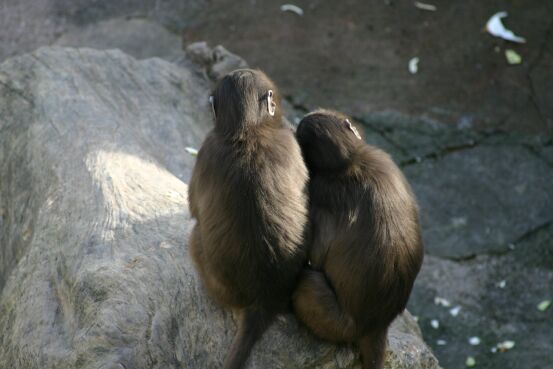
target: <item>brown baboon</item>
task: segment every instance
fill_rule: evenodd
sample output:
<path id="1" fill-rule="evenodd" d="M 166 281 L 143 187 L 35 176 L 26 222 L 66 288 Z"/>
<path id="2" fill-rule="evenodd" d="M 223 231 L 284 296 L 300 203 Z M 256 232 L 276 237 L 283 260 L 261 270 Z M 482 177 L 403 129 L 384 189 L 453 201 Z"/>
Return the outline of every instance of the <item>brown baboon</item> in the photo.
<path id="1" fill-rule="evenodd" d="M 295 310 L 300 319 L 320 338 L 337 342 L 355 342 L 359 345 L 364 369 L 383 368 L 388 326 L 404 310 L 423 259 L 423 247 L 421 239 L 416 201 L 408 183 L 400 170 L 385 152 L 364 142 L 347 117 L 337 112 L 321 110 L 307 115 L 299 124 L 297 136 L 310 175 L 309 194 L 311 229 L 308 239 L 310 267 L 304 270 L 293 298 Z"/>
<path id="2" fill-rule="evenodd" d="M 190 212 L 197 221 L 190 238 L 190 252 L 204 285 L 212 297 L 221 305 L 238 313 L 239 320 L 236 334 L 223 366 L 226 369 L 237 369 L 243 366 L 253 345 L 278 313 L 289 309 L 291 296 L 306 260 L 303 236 L 308 217 L 306 189 L 307 171 L 293 133 L 283 122 L 278 91 L 273 83 L 263 72 L 243 68 L 226 75 L 217 85 L 211 98 L 215 117 L 215 127 L 208 135 L 199 151 L 189 188 Z"/>

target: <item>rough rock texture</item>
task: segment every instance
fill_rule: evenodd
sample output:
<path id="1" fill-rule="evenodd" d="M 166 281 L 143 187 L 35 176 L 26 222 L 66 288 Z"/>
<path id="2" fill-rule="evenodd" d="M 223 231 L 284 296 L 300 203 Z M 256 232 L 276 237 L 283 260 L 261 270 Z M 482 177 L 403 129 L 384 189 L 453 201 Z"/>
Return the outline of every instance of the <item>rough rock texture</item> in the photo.
<path id="1" fill-rule="evenodd" d="M 406 169 L 407 175 L 414 179 L 414 187 L 423 204 L 422 217 L 428 249 L 433 255 L 461 258 L 475 255 L 484 252 L 500 252 L 508 249 L 510 244 L 515 243 L 529 231 L 553 219 L 553 199 L 551 193 L 553 178 L 553 171 L 544 161 L 535 159 L 534 155 L 526 148 L 506 145 L 477 147 L 466 152 L 455 152 L 439 161 L 429 161 Z"/>
<path id="2" fill-rule="evenodd" d="M 88 47 L 96 49 L 112 49 L 116 48 L 131 55 L 136 58 L 141 59 L 152 57 L 159 57 L 167 59 L 173 58 L 179 55 L 181 50 L 181 41 L 179 37 L 159 24 L 149 19 L 120 17 L 99 21 L 99 22 L 76 28 L 70 32 L 66 32 L 54 42 L 54 45 L 76 47 Z"/>
<path id="3" fill-rule="evenodd" d="M 117 51 L 95 51 L 87 49 L 43 48 L 34 53 L 5 61 L 0 67 L 0 367 L 28 369 L 39 368 L 214 368 L 220 364 L 234 332 L 234 323 L 231 314 L 224 312 L 207 298 L 188 258 L 186 242 L 191 223 L 188 215 L 186 193 L 193 158 L 184 152 L 184 146 L 198 146 L 210 125 L 210 110 L 207 104 L 208 83 L 198 72 L 154 59 L 139 62 Z M 354 368 L 357 355 L 349 347 L 338 347 L 320 342 L 299 326 L 292 315 L 281 318 L 273 325 L 253 352 L 249 368 Z M 389 336 L 388 368 L 437 368 L 437 362 L 421 338 L 419 328 L 407 312 L 395 322 Z"/>
<path id="4" fill-rule="evenodd" d="M 196 23 L 200 12 L 204 9 L 207 2 L 203 0 L 120 0 L 116 1 L 108 0 L 1 0 L 0 5 L 0 62 L 12 56 L 33 50 L 39 46 L 57 44 L 68 46 L 103 48 L 119 48 L 136 57 L 149 56 L 163 56 L 170 55 L 180 48 L 180 41 L 173 39 L 179 37 L 183 27 Z"/>
<path id="5" fill-rule="evenodd" d="M 205 66 L 207 74 L 211 79 L 216 80 L 220 79 L 230 71 L 242 68 L 247 68 L 248 64 L 243 58 L 231 53 L 222 46 L 219 45 L 212 49 L 208 46 L 206 42 L 198 42 L 188 45 L 185 49 L 186 53 L 191 60 L 198 64 Z"/>

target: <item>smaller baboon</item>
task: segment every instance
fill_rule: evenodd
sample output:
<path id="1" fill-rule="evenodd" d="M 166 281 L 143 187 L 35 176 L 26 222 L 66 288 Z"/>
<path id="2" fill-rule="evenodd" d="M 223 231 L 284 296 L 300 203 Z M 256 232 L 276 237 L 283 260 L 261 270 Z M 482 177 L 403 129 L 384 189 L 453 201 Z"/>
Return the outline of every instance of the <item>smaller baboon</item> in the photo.
<path id="1" fill-rule="evenodd" d="M 191 215 L 197 220 L 189 241 L 190 253 L 204 285 L 212 297 L 224 307 L 234 310 L 238 314 L 237 332 L 223 365 L 223 369 L 237 369 L 243 367 L 254 344 L 277 314 L 290 309 L 291 296 L 306 260 L 303 235 L 308 219 L 306 187 L 307 172 L 299 147 L 292 131 L 284 124 L 281 113 L 279 95 L 274 83 L 262 72 L 248 69 L 234 71 L 219 81 L 211 98 L 215 119 L 215 127 L 208 135 L 199 151 L 189 187 L 189 203 Z"/>
<path id="2" fill-rule="evenodd" d="M 409 185 L 400 170 L 385 152 L 364 142 L 348 117 L 336 112 L 322 110 L 306 115 L 298 126 L 297 137 L 310 175 L 309 194 L 311 228 L 308 239 L 310 267 L 304 270 L 293 298 L 294 307 L 299 319 L 319 337 L 336 342 L 356 342 L 360 349 L 364 369 L 379 369 L 383 366 L 388 326 L 405 308 L 414 282 L 423 261 L 423 247 L 420 233 L 417 204 Z"/>

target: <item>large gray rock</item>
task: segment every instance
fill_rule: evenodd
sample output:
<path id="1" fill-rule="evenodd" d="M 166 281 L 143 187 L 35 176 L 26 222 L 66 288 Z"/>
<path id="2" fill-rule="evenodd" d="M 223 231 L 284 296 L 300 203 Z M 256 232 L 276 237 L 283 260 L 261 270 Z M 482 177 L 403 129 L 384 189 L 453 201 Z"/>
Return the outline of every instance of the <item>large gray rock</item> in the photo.
<path id="1" fill-rule="evenodd" d="M 181 53 L 181 40 L 176 34 L 172 33 L 158 23 L 149 19 L 120 17 L 101 21 L 84 26 L 76 27 L 70 31 L 66 32 L 53 43 L 56 45 L 74 47 L 86 47 L 103 50 L 116 48 L 136 58 L 141 59 L 152 57 L 160 57 L 166 59 L 173 59 Z"/>
<path id="2" fill-rule="evenodd" d="M 415 190 L 421 201 L 421 215 L 427 250 L 434 255 L 458 258 L 466 258 L 482 253 L 496 253 L 508 250 L 511 244 L 515 243 L 527 233 L 544 224 L 553 220 L 553 169 L 544 161 L 536 157 L 528 148 L 518 145 L 483 145 L 469 150 L 451 153 L 440 160 L 428 160 L 405 169 L 407 176 L 412 180 Z"/>
<path id="3" fill-rule="evenodd" d="M 117 51 L 100 52 L 87 49 L 43 48 L 32 54 L 8 60 L 0 68 L 0 368 L 28 369 L 39 368 L 214 368 L 220 364 L 233 336 L 235 326 L 231 315 L 212 303 L 201 286 L 187 254 L 187 239 L 191 224 L 187 208 L 187 184 L 194 159 L 183 151 L 186 146 L 198 147 L 210 126 L 210 110 L 207 104 L 208 82 L 195 70 L 178 67 L 156 58 L 139 62 Z M 249 368 L 352 368 L 358 366 L 357 355 L 350 347 L 338 347 L 320 342 L 299 325 L 291 314 L 278 319 L 252 352 Z M 388 368 L 437 368 L 437 362 L 424 342 L 415 321 L 406 313 L 395 322 L 389 334 Z"/>
<path id="4" fill-rule="evenodd" d="M 136 57 L 163 56 L 171 55 L 180 48 L 179 37 L 184 27 L 198 22 L 198 15 L 205 11 L 207 0 L 166 0 L 160 1 L 136 0 L 3 0 L 0 3 L 0 61 L 17 54 L 31 51 L 40 46 L 56 44 L 66 46 L 104 48 L 119 48 Z"/>

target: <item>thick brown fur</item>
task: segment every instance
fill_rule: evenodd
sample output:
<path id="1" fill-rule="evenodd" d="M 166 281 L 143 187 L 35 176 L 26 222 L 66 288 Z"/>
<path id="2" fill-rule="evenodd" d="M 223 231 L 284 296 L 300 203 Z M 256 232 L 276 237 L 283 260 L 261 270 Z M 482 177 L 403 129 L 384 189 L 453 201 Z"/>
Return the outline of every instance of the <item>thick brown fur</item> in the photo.
<path id="1" fill-rule="evenodd" d="M 232 72 L 218 83 L 213 93 L 213 104 L 215 116 L 215 127 L 208 135 L 199 151 L 189 188 L 189 203 L 191 214 L 197 221 L 189 242 L 190 252 L 204 285 L 212 297 L 224 307 L 234 310 L 239 315 L 237 332 L 223 366 L 226 369 L 237 369 L 243 366 L 256 340 L 261 336 L 276 314 L 289 309 L 292 294 L 306 260 L 303 237 L 308 219 L 306 187 L 307 183 L 307 171 L 293 133 L 283 122 L 278 92 L 273 82 L 260 71 L 245 69 Z M 271 117 L 267 105 L 268 90 L 272 90 L 277 113 Z"/>
<path id="2" fill-rule="evenodd" d="M 379 369 L 383 366 L 388 326 L 405 308 L 415 279 L 422 264 L 423 252 L 416 201 L 409 185 L 400 170 L 386 153 L 356 137 L 347 117 L 337 112 L 322 110 L 307 115 L 299 124 L 297 138 L 310 174 L 309 190 L 311 229 L 309 238 L 311 267 L 304 271 L 294 295 L 294 308 L 299 318 L 320 338 L 337 342 L 355 342 L 359 345 L 364 368 Z"/>

